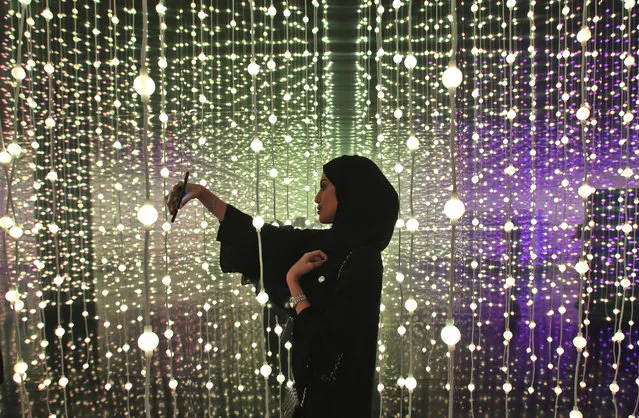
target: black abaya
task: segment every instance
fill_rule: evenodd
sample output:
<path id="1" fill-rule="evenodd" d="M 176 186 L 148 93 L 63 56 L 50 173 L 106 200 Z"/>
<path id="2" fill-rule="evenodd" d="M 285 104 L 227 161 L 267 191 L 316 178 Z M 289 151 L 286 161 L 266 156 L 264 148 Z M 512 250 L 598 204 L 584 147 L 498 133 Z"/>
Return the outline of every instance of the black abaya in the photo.
<path id="1" fill-rule="evenodd" d="M 370 417 L 373 403 L 375 359 L 382 277 L 381 251 L 368 245 L 354 246 L 340 242 L 333 230 L 304 230 L 266 225 L 261 230 L 264 287 L 272 303 L 284 307 L 290 295 L 286 281 L 286 274 L 292 265 L 306 252 L 321 249 L 328 255 L 328 261 L 302 278 L 300 283 L 311 305 L 296 316 L 294 311 L 288 310 L 294 318 L 294 328 L 292 340 L 293 371 L 300 404 L 296 417 Z M 259 284 L 259 263 L 258 238 L 251 217 L 228 205 L 224 220 L 220 225 L 217 239 L 221 242 L 220 265 L 224 272 L 240 272 L 254 284 Z"/>

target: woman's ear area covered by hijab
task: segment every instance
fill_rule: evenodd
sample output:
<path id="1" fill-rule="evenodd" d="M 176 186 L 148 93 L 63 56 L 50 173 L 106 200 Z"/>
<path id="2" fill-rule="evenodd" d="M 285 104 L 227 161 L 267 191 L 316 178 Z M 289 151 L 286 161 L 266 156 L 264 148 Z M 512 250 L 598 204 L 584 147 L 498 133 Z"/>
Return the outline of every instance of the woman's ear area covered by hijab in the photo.
<path id="1" fill-rule="evenodd" d="M 370 245 L 381 251 L 388 245 L 393 234 L 398 215 L 399 207 L 398 195 L 391 184 L 376 164 L 368 158 L 354 155 L 335 158 L 324 165 L 324 174 L 334 186 L 336 198 L 339 203 L 336 210 L 333 228 L 339 236 L 339 240 L 350 246 L 363 245 Z"/>

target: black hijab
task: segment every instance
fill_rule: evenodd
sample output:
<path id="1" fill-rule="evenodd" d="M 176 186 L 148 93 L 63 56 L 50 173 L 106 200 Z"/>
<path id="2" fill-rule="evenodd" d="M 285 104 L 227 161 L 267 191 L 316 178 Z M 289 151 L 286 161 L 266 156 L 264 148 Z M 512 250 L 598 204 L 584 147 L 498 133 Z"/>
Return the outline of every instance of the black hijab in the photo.
<path id="1" fill-rule="evenodd" d="M 340 244 L 352 248 L 364 245 L 369 245 L 381 251 L 385 249 L 391 239 L 398 216 L 399 204 L 398 196 L 395 190 L 388 180 L 374 162 L 364 157 L 355 155 L 338 157 L 326 163 L 323 167 L 324 173 L 335 187 L 338 204 L 332 230 L 336 233 L 336 238 Z"/>

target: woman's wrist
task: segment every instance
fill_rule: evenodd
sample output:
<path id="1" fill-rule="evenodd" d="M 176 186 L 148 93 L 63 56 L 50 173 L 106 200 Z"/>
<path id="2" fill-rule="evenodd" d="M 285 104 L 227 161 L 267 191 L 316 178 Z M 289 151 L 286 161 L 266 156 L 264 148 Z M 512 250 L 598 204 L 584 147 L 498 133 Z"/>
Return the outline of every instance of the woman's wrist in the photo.
<path id="1" fill-rule="evenodd" d="M 219 221 L 223 221 L 226 211 L 226 203 L 214 194 L 204 186 L 198 185 L 198 188 L 196 189 L 195 196 L 213 215 L 217 217 Z"/>
<path id="2" fill-rule="evenodd" d="M 290 284 L 299 283 L 300 279 L 300 277 L 294 274 L 289 272 L 288 274 L 287 272 L 286 280 L 288 284 Z"/>

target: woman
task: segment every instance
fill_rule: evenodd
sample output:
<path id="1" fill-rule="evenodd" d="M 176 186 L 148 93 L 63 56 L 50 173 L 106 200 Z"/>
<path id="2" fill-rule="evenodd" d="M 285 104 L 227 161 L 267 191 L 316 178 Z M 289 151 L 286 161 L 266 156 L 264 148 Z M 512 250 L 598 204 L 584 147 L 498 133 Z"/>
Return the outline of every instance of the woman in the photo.
<path id="1" fill-rule="evenodd" d="M 293 339 L 293 370 L 299 402 L 295 417 L 371 417 L 373 403 L 375 362 L 383 268 L 380 253 L 389 243 L 397 220 L 399 203 L 397 193 L 378 167 L 369 159 L 358 156 L 342 156 L 324 164 L 319 190 L 315 198 L 320 222 L 333 224 L 331 230 L 304 230 L 266 225 L 261 230 L 263 261 L 263 282 L 271 303 L 288 308 L 294 318 Z M 189 184 L 180 207 L 196 197 L 221 221 L 217 239 L 221 242 L 220 265 L 223 272 L 240 272 L 252 282 L 259 284 L 259 260 L 257 235 L 251 218 L 220 199 L 202 186 Z M 175 209 L 175 202 L 169 201 L 169 211 Z M 180 188 L 179 183 L 174 189 L 175 196 Z"/>

